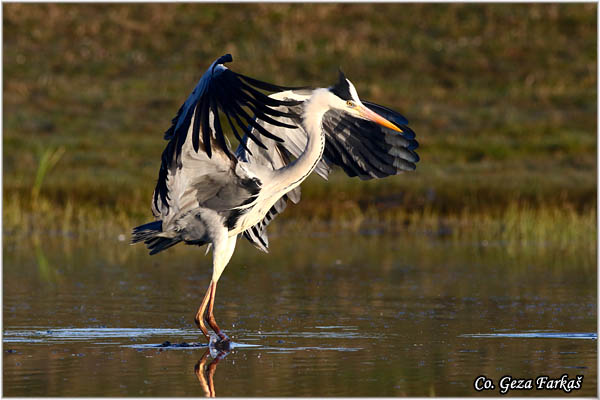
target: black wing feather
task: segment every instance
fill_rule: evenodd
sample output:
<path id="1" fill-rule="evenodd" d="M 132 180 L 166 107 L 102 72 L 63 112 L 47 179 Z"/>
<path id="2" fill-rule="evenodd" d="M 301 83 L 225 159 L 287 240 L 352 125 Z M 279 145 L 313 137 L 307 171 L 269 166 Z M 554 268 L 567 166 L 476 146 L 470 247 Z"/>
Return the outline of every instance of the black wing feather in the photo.
<path id="1" fill-rule="evenodd" d="M 201 105 L 200 104 L 196 107 L 201 108 L 201 116 L 202 138 L 206 154 L 207 154 L 209 158 L 212 156 L 211 141 L 211 129 L 209 125 L 209 102 L 210 98 L 204 98 Z M 226 147 L 222 149 L 227 155 L 227 149 Z M 199 132 L 194 132 L 193 135 L 195 136 L 199 135 Z M 215 136 L 219 136 L 218 132 Z"/>
<path id="2" fill-rule="evenodd" d="M 222 130 L 220 122 L 217 102 L 215 98 L 211 98 L 210 107 L 213 113 L 214 117 L 214 124 L 216 132 L 222 132 Z M 228 147 L 224 135 L 217 135 L 216 138 L 218 145 L 222 148 L 227 149 L 226 154 L 229 155 Z"/>
<path id="3" fill-rule="evenodd" d="M 199 103 L 195 110 L 194 122 L 192 140 L 193 147 L 196 152 L 198 152 L 200 144 L 199 134 L 196 134 L 200 129 L 202 115 L 201 114 L 203 108 L 203 104 L 204 98 L 203 98 L 201 99 L 200 99 Z"/>
<path id="4" fill-rule="evenodd" d="M 407 125 L 408 121 L 401 114 L 382 106 L 373 103 L 363 102 L 370 109 L 399 126 L 402 132 L 397 132 L 381 126 L 373 122 L 356 118 L 339 110 L 331 110 L 325 113 L 323 120 L 323 127 L 326 133 L 326 147 L 324 153 L 324 159 L 330 165 L 339 165 L 350 176 L 358 176 L 362 179 L 379 178 L 397 174 L 402 171 L 414 170 L 419 159 L 418 154 L 414 151 L 418 146 L 418 142 L 414 140 L 415 134 Z"/>
<path id="5" fill-rule="evenodd" d="M 238 141 L 239 141 L 241 146 L 250 154 L 252 154 L 250 150 L 248 148 L 246 144 L 246 142 L 239 134 L 235 126 L 232 122 L 228 112 L 226 111 L 225 110 L 225 114 L 229 124 L 231 127 L 234 135 Z"/>
<path id="6" fill-rule="evenodd" d="M 283 142 L 284 140 L 274 135 L 269 132 L 261 125 L 257 122 L 255 118 L 251 116 L 247 113 L 237 104 L 233 104 L 234 111 L 247 121 L 248 124 L 254 128 L 260 133 L 265 136 L 269 138 L 279 142 Z M 252 106 L 248 105 L 249 109 Z"/>
<path id="7" fill-rule="evenodd" d="M 332 110 L 326 113 L 323 120 L 323 128 L 325 132 L 326 140 L 322 163 L 327 166 L 338 165 L 351 177 L 358 176 L 362 179 L 380 178 L 397 174 L 403 171 L 415 169 L 415 163 L 419 161 L 419 157 L 414 151 L 418 146 L 414 132 L 406 125 L 408 121 L 399 113 L 374 103 L 364 102 L 367 107 L 389 120 L 401 128 L 401 133 L 383 127 L 373 122 L 353 117 L 340 111 Z M 296 203 L 300 198 L 300 186 L 279 199 L 261 221 L 243 233 L 252 244 L 261 250 L 268 251 L 267 225 L 279 214 L 285 210 L 288 199 Z M 298 149 L 293 140 L 288 140 L 276 146 L 287 165 L 294 156 L 299 157 L 303 149 Z M 292 121 L 302 124 L 302 106 L 292 114 Z M 260 151 L 256 157 L 269 161 L 271 156 Z M 247 151 L 245 138 L 237 152 L 242 148 Z"/>
<path id="8" fill-rule="evenodd" d="M 270 98 L 258 90 L 263 90 L 271 92 L 282 91 L 289 88 L 268 83 L 236 73 L 227 68 L 222 64 L 233 61 L 231 55 L 227 54 L 213 62 L 179 110 L 164 135 L 165 140 L 169 141 L 161 157 L 162 162 L 154 195 L 154 207 L 159 208 L 158 199 L 162 201 L 162 207 L 168 207 L 167 171 L 180 155 L 188 133 L 193 116 L 195 121 L 191 129 L 193 147 L 196 152 L 200 150 L 200 140 L 202 139 L 204 150 L 210 159 L 212 155 L 211 134 L 216 139 L 214 144 L 230 158 L 234 157 L 229 149 L 219 118 L 219 111 L 224 112 L 236 139 L 242 142 L 235 124 L 245 132 L 249 138 L 262 148 L 266 147 L 257 136 L 252 134 L 249 125 L 254 128 L 262 135 L 280 142 L 284 140 L 272 134 L 244 111 L 241 107 L 245 106 L 257 113 L 256 118 L 270 123 L 274 120 L 268 116 L 282 116 L 281 112 L 271 107 L 287 106 L 297 104 L 293 101 L 281 101 Z M 211 127 L 209 115 L 211 110 L 214 116 L 214 121 Z M 240 116 L 249 123 L 242 123 Z"/>
<path id="9" fill-rule="evenodd" d="M 367 101 L 361 102 L 370 109 L 388 120 L 398 125 L 408 125 L 409 121 L 402 115 L 395 111 L 383 106 Z"/>
<path id="10" fill-rule="evenodd" d="M 304 102 L 301 100 L 277 100 L 264 94 L 248 85 L 245 84 L 241 87 L 252 95 L 259 101 L 267 105 L 276 107 L 281 105 L 288 106 L 294 106 L 302 104 Z"/>
<path id="11" fill-rule="evenodd" d="M 267 148 L 254 134 L 252 134 L 250 127 L 246 125 L 242 122 L 236 112 L 231 114 L 238 125 L 244 131 L 246 135 L 260 147 L 264 149 L 268 149 Z"/>
<path id="12" fill-rule="evenodd" d="M 276 92 L 288 90 L 295 90 L 304 89 L 307 87 L 294 87 L 280 86 L 261 81 L 255 79 L 242 74 L 236 74 L 236 75 L 247 82 L 251 85 L 260 89 L 272 92 Z M 284 105 L 292 105 L 290 104 L 281 104 Z"/>

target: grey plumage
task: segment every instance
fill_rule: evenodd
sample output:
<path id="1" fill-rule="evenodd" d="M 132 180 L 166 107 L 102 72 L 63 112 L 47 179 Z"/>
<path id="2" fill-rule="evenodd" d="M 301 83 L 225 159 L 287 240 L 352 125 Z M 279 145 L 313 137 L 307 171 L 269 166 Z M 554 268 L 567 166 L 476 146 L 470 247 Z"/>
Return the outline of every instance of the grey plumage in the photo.
<path id="1" fill-rule="evenodd" d="M 414 151 L 418 145 L 406 119 L 394 111 L 373 103 L 361 102 L 354 86 L 341 72 L 338 83 L 327 89 L 286 88 L 264 82 L 233 72 L 222 64 L 232 61 L 231 55 L 225 55 L 214 62 L 204 74 L 188 98 L 180 108 L 165 136 L 168 143 L 162 154 L 158 178 L 152 201 L 152 210 L 156 221 L 133 228 L 132 243 L 144 242 L 152 255 L 182 242 L 193 245 L 205 245 L 212 249 L 213 265 L 211 282 L 194 320 L 208 340 L 209 336 L 208 325 L 224 343 L 229 340 L 215 322 L 213 308 L 217 282 L 233 254 L 238 236 L 242 234 L 261 251 L 268 251 L 267 225 L 286 208 L 288 200 L 297 203 L 300 199 L 300 185 L 313 171 L 326 180 L 333 166 L 340 166 L 348 175 L 368 179 L 385 177 L 414 169 L 419 159 Z M 222 113 L 240 144 L 234 154 L 219 122 Z M 273 92 L 269 96 L 262 91 Z"/>
<path id="2" fill-rule="evenodd" d="M 152 225 L 152 233 L 140 226 L 134 231 L 133 242 L 143 241 L 149 246 L 152 255 L 179 242 L 201 245 L 210 242 L 211 233 L 225 227 L 232 229 L 241 215 L 249 210 L 241 207 L 252 201 L 260 191 L 262 182 L 235 159 L 231 159 L 216 147 L 210 159 L 204 151 L 196 152 L 193 148 L 192 141 L 189 136 L 183 145 L 179 157 L 174 158 L 167 168 L 166 188 L 169 195 L 169 207 L 158 208 L 153 206 L 153 211 L 156 218 L 160 219 L 160 231 L 157 224 Z M 162 204 L 159 198 L 158 205 Z"/>
<path id="3" fill-rule="evenodd" d="M 414 132 L 407 126 L 408 122 L 403 116 L 391 110 L 373 103 L 363 102 L 366 106 L 385 115 L 403 130 L 401 134 L 370 121 L 350 117 L 337 110 L 330 110 L 323 116 L 323 127 L 326 137 L 326 145 L 322 159 L 317 163 L 314 172 L 326 180 L 334 165 L 340 166 L 349 177 L 357 176 L 363 180 L 384 177 L 414 170 L 419 157 L 414 150 L 418 147 L 418 143 L 414 138 Z M 270 131 L 284 140 L 280 143 L 267 139 L 262 140 L 267 144 L 267 149 L 259 148 L 255 143 L 246 143 L 246 147 L 240 145 L 235 154 L 241 160 L 261 164 L 274 169 L 283 168 L 302 153 L 308 140 L 307 132 L 303 129 L 288 129 L 260 122 Z M 244 232 L 245 238 L 262 251 L 268 252 L 268 237 L 266 229 L 270 222 L 286 208 L 288 199 L 295 203 L 300 201 L 301 189 L 298 187 L 277 201 L 262 221 Z M 284 117 L 278 119 L 288 124 L 301 124 L 303 103 L 295 106 L 281 106 L 287 113 L 298 115 L 294 118 Z M 306 90 L 293 90 L 273 95 L 286 100 L 296 100 L 306 102 L 310 97 L 311 92 Z"/>

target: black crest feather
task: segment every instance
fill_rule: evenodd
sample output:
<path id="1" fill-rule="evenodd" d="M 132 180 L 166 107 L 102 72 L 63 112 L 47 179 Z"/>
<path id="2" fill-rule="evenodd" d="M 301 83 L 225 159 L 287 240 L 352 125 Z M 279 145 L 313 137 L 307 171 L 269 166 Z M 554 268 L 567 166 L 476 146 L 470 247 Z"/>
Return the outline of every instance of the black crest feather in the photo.
<path id="1" fill-rule="evenodd" d="M 352 100 L 352 96 L 350 90 L 350 86 L 344 74 L 340 68 L 339 70 L 339 76 L 338 81 L 335 85 L 331 87 L 330 91 L 339 97 L 344 100 Z"/>

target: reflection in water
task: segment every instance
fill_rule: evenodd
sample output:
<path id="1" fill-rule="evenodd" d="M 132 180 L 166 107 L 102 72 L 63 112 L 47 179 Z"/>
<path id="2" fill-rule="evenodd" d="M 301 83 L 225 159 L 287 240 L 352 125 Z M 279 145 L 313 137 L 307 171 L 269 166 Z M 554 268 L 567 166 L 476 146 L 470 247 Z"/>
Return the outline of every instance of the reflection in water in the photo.
<path id="1" fill-rule="evenodd" d="M 230 353 L 230 351 L 219 350 L 213 347 L 207 348 L 201 359 L 195 364 L 194 371 L 201 385 L 206 397 L 215 397 L 214 380 L 213 380 L 217 365 L 220 361 Z M 209 354 L 213 359 L 207 366 L 207 363 Z"/>
<path id="2" fill-rule="evenodd" d="M 45 237 L 30 242 L 5 240 L 3 254 L 3 395 L 10 397 L 37 396 L 68 397 L 176 397 L 214 395 L 218 384 L 220 396 L 387 396 L 391 397 L 440 395 L 461 397 L 478 395 L 473 388 L 473 379 L 482 374 L 496 381 L 504 375 L 524 377 L 540 373 L 558 377 L 568 372 L 586 375 L 579 396 L 594 396 L 597 385 L 597 323 L 596 252 L 575 252 L 559 255 L 525 251 L 511 256 L 504 247 L 431 240 L 412 240 L 406 237 L 344 235 L 344 245 L 317 237 L 280 237 L 267 260 L 248 245 L 237 250 L 219 291 L 228 302 L 222 305 L 235 349 L 220 366 L 220 375 L 215 376 L 216 363 L 226 355 L 217 353 L 200 359 L 206 348 L 198 348 L 198 330 L 186 313 L 197 302 L 192 294 L 210 272 L 189 261 L 198 255 L 194 248 L 180 248 L 166 259 L 149 262 L 145 252 L 108 239 L 100 248 L 96 242 L 63 240 L 56 243 Z"/>
<path id="3" fill-rule="evenodd" d="M 467 334 L 460 335 L 463 337 L 482 338 L 544 338 L 567 339 L 588 339 L 597 340 L 597 333 L 587 333 L 579 332 L 575 333 L 563 332 L 550 332 L 534 331 L 532 332 L 512 333 L 508 332 L 498 333 L 489 333 Z"/>
<path id="4" fill-rule="evenodd" d="M 49 262 L 41 245 L 41 241 L 38 235 L 34 235 L 32 238 L 33 245 L 35 252 L 39 276 L 46 282 L 51 283 L 56 283 L 60 278 L 60 277 L 56 270 Z"/>

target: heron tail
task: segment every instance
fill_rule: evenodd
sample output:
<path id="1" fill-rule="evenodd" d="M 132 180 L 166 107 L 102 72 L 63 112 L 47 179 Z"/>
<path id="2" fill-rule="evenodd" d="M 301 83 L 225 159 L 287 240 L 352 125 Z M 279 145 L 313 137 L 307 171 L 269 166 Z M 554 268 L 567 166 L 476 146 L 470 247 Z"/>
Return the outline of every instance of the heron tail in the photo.
<path id="1" fill-rule="evenodd" d="M 181 241 L 181 239 L 176 237 L 167 237 L 161 236 L 162 232 L 162 221 L 155 221 L 135 227 L 132 232 L 132 238 L 131 242 L 132 244 L 140 242 L 144 242 L 150 251 L 150 256 L 168 248 L 173 246 Z"/>

